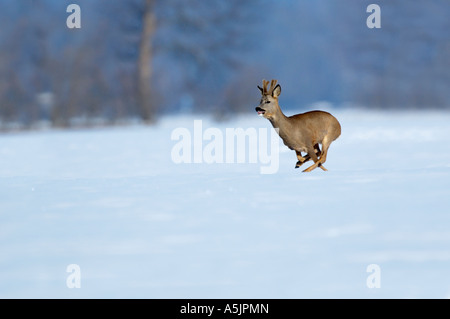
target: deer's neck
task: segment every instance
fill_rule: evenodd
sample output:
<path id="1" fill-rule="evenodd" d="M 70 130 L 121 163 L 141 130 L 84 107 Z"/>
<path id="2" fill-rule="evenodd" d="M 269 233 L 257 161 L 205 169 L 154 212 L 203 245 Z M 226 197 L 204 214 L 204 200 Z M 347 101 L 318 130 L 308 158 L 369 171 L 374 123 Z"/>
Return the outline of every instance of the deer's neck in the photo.
<path id="1" fill-rule="evenodd" d="M 292 123 L 289 119 L 289 118 L 284 115 L 280 107 L 276 108 L 278 109 L 269 119 L 272 125 L 277 131 L 277 132 L 283 141 L 285 145 L 292 149 L 295 149 L 296 145 L 295 140 L 292 139 L 292 134 L 293 130 Z"/>
<path id="2" fill-rule="evenodd" d="M 278 128 L 280 132 L 285 130 L 288 129 L 289 125 L 290 124 L 288 119 L 281 110 L 282 109 L 278 106 L 276 110 L 269 119 L 269 120 L 274 128 L 276 129 Z"/>

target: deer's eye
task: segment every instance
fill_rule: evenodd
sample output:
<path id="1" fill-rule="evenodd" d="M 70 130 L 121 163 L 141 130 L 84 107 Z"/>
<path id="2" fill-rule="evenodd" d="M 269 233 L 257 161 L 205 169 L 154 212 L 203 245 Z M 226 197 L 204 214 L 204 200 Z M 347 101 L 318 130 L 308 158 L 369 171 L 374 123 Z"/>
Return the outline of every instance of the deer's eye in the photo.
<path id="1" fill-rule="evenodd" d="M 264 104 L 267 104 L 271 102 L 268 100 L 264 102 L 266 103 Z"/>

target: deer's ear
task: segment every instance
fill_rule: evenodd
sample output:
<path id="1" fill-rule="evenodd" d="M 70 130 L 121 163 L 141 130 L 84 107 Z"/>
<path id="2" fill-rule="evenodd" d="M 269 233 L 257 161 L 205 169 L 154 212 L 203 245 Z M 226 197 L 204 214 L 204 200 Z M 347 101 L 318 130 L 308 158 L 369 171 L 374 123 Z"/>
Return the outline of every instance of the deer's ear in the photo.
<path id="1" fill-rule="evenodd" d="M 262 95 L 263 93 L 263 88 L 262 88 L 259 86 L 257 86 L 258 88 L 261 92 Z"/>
<path id="2" fill-rule="evenodd" d="M 273 89 L 272 95 L 275 99 L 276 98 L 281 94 L 281 87 L 279 84 Z"/>

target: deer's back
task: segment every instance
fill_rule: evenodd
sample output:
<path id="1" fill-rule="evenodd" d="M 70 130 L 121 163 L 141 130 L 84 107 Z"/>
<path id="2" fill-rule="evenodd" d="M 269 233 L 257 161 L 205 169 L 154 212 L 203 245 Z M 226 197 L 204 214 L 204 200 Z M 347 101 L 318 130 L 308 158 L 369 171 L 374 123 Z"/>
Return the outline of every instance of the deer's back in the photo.
<path id="1" fill-rule="evenodd" d="M 336 118 L 328 112 L 322 111 L 310 111 L 308 112 L 299 114 L 289 117 L 290 121 L 297 127 L 302 131 L 302 135 L 306 137 L 307 136 L 312 139 L 313 139 L 315 143 L 321 143 L 325 136 L 326 136 L 333 141 L 339 137 L 341 133 L 341 128 L 340 124 Z"/>

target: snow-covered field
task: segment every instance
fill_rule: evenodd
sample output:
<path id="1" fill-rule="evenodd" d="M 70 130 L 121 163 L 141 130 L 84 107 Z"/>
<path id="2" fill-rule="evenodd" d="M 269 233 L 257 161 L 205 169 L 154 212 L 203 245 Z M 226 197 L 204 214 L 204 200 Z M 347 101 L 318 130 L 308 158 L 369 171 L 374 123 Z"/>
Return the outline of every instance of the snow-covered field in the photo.
<path id="1" fill-rule="evenodd" d="M 166 117 L 155 127 L 121 127 L 86 130 L 25 132 L 0 135 L 0 297 L 59 298 L 340 298 L 446 298 L 450 296 L 450 113 L 394 113 L 351 111 L 332 111 L 342 124 L 342 136 L 331 145 L 326 165 L 328 173 L 318 169 L 308 174 L 295 169 L 296 155 L 280 143 L 279 168 L 276 174 L 260 174 L 260 164 L 175 164 L 172 159 L 172 149 L 177 142 L 171 139 L 172 131 L 180 126 L 191 130 L 197 117 Z M 218 124 L 204 117 L 203 128 L 214 127 L 224 132 L 228 128 L 270 128 L 270 122 L 254 115 Z M 67 279 L 74 274 L 65 271 L 71 263 L 80 266 L 80 288 L 68 288 Z M 368 288 L 368 277 L 379 283 L 379 288 Z M 368 266 L 375 264 L 379 269 L 368 273 Z"/>

